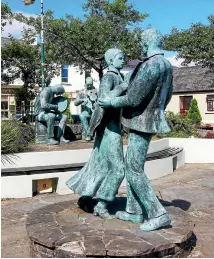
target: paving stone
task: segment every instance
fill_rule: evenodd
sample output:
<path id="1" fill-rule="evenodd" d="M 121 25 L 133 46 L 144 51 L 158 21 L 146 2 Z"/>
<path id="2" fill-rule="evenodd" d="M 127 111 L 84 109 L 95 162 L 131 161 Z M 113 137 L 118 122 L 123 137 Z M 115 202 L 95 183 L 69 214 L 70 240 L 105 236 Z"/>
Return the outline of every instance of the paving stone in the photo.
<path id="1" fill-rule="evenodd" d="M 25 240 L 29 240 L 28 236 L 26 232 L 25 225 L 24 223 L 21 223 L 14 225 L 12 229 L 8 227 L 6 228 L 2 228 L 1 231 L 1 244 L 3 245 L 7 245 L 9 243 L 13 243 L 15 244 L 20 242 L 20 240 L 27 239 Z"/>
<path id="2" fill-rule="evenodd" d="M 106 234 L 105 234 L 102 239 L 104 244 L 105 244 L 105 248 L 106 247 L 114 240 L 118 240 L 119 238 L 119 240 L 123 238 L 124 237 L 114 235 Z"/>
<path id="3" fill-rule="evenodd" d="M 153 257 L 182 257 L 186 256 L 195 258 L 200 257 L 214 257 L 213 245 L 214 243 L 213 229 L 214 215 L 214 189 L 210 186 L 214 171 L 214 165 L 210 164 L 199 164 L 186 164 L 185 166 L 174 172 L 176 173 L 151 181 L 157 191 L 161 191 L 161 198 L 166 201 L 173 201 L 173 206 L 164 207 L 171 213 L 174 205 L 178 209 L 177 213 L 171 214 L 172 221 L 172 229 L 181 227 L 193 229 L 197 237 L 197 244 L 190 255 L 177 245 L 173 248 L 161 250 L 166 244 L 160 244 L 160 249 L 153 239 L 153 244 L 155 248 Z M 67 210 L 75 209 L 81 220 L 81 224 L 84 224 L 84 218 L 91 218 L 88 222 L 94 228 L 91 230 L 83 231 L 74 237 L 77 232 L 71 234 L 68 230 L 62 237 L 58 236 L 47 251 L 54 251 L 54 257 L 75 257 L 78 253 L 70 253 L 76 249 L 70 245 L 71 251 L 66 251 L 62 246 L 69 242 L 74 242 L 83 241 L 83 236 L 102 236 L 104 244 L 114 241 L 126 238 L 131 240 L 131 237 L 126 236 L 122 237 L 117 231 L 127 231 L 122 229 L 115 230 L 110 228 L 105 231 L 105 237 L 103 231 L 98 229 L 102 224 L 96 222 L 99 217 L 94 217 L 92 214 L 80 213 L 76 210 L 78 195 L 69 195 L 43 194 L 32 198 L 4 200 L 2 202 L 2 258 L 26 258 L 31 257 L 29 241 L 24 225 L 29 214 L 33 211 L 36 219 L 38 215 L 37 212 L 47 215 L 47 207 L 55 203 Z M 135 232 L 140 231 L 138 226 L 134 224 L 129 224 L 129 229 Z M 55 215 L 55 216 L 61 212 L 48 211 L 48 213 Z M 148 236 L 146 236 L 144 231 L 144 241 L 150 242 Z M 86 257 L 82 251 L 77 257 Z M 46 222 L 45 225 L 50 226 L 52 222 Z M 64 225 L 64 229 L 68 229 L 68 225 Z M 56 256 L 57 252 L 63 253 L 60 255 Z M 153 234 L 158 231 L 155 231 L 148 234 Z M 137 236 L 142 240 L 143 236 Z M 81 244 L 79 248 L 83 249 Z"/>
<path id="4" fill-rule="evenodd" d="M 90 225 L 82 224 L 77 224 L 79 225 L 64 226 L 60 226 L 61 231 L 65 234 L 70 233 L 80 233 L 89 232 L 93 230 L 94 230 Z"/>
<path id="5" fill-rule="evenodd" d="M 107 256 L 112 257 L 142 257 L 145 255 L 152 255 L 152 254 L 154 251 L 154 246 L 142 241 L 137 242 L 133 242 L 132 240 L 123 239 L 120 239 L 116 240 L 112 240 L 109 245 L 106 246 L 107 252 Z"/>
<path id="6" fill-rule="evenodd" d="M 105 230 L 110 229 L 129 229 L 129 222 L 124 221 L 114 218 L 116 219 L 112 218 L 114 219 L 104 221 L 103 226 L 103 227 Z"/>
<path id="7" fill-rule="evenodd" d="M 54 256 L 54 250 L 40 245 L 33 242 L 32 241 L 31 248 L 31 254 L 32 252 L 34 259 L 35 257 L 38 258 L 53 258 Z"/>
<path id="8" fill-rule="evenodd" d="M 87 257 L 106 257 L 106 251 L 105 246 L 103 242 L 101 237 L 93 236 L 87 236 L 84 241 L 84 251 Z"/>
<path id="9" fill-rule="evenodd" d="M 206 178 L 199 179 L 187 182 L 187 183 L 197 185 L 204 187 L 207 187 L 214 188 L 214 176 L 212 175 L 210 176 L 206 176 Z"/>
<path id="10" fill-rule="evenodd" d="M 105 235 L 104 231 L 95 229 L 91 229 L 93 230 L 88 230 L 84 232 L 84 237 L 91 236 L 96 236 L 103 237 Z"/>
<path id="11" fill-rule="evenodd" d="M 85 223 L 89 223 L 89 224 L 93 225 L 94 228 L 102 228 L 103 226 L 104 220 L 98 217 L 94 217 L 93 215 L 88 215 L 86 216 L 85 217 Z M 81 215 L 80 216 L 81 218 Z M 83 219 L 83 216 L 82 217 Z"/>
<path id="12" fill-rule="evenodd" d="M 203 240 L 201 243 L 201 254 L 202 254 L 204 258 L 208 258 L 211 256 L 209 255 L 214 255 L 214 238 L 210 240 L 205 240 L 207 241 Z"/>
<path id="13" fill-rule="evenodd" d="M 185 224 L 185 218 L 188 214 L 178 208 L 170 207 L 168 209 L 169 213 L 174 220 L 179 219 L 179 224 L 188 229 L 174 228 L 148 233 L 140 231 L 139 224 L 135 224 L 128 222 L 119 220 L 115 218 L 108 220 L 103 220 L 88 213 L 82 212 L 78 207 L 69 209 L 63 204 L 57 203 L 53 206 L 49 205 L 45 208 L 40 209 L 32 213 L 29 217 L 27 227 L 29 237 L 33 241 L 37 243 L 36 249 L 32 249 L 33 256 L 44 256 L 51 257 L 55 256 L 70 257 L 77 257 L 73 250 L 71 253 L 71 247 L 75 246 L 80 256 L 93 257 L 146 257 L 156 255 L 158 256 L 175 254 L 176 243 L 180 243 L 185 242 L 190 235 L 188 224 Z M 45 246 L 48 249 L 39 249 L 37 245 Z M 52 208 L 52 212 L 47 213 L 48 208 Z M 44 218 L 44 223 L 37 223 L 43 218 Z M 61 210 L 64 205 L 65 209 Z M 48 255 L 49 249 L 51 250 Z"/>
<path id="14" fill-rule="evenodd" d="M 60 247 L 56 249 L 55 256 L 55 257 L 64 258 L 84 258 L 87 256 L 84 253 L 83 249 L 80 243 L 81 242 L 75 241 L 71 242 L 66 243 Z"/>
<path id="15" fill-rule="evenodd" d="M 108 230 L 109 229 L 105 230 L 105 234 L 110 235 L 117 236 L 128 237 L 132 238 L 131 237 L 135 236 L 135 233 L 133 233 L 129 230 L 116 230 L 112 229 Z"/>
<path id="16" fill-rule="evenodd" d="M 26 202 L 26 201 L 23 203 L 18 203 L 14 205 L 13 204 L 13 208 L 21 212 L 23 212 L 30 213 L 35 210 L 40 209 L 47 206 L 49 204 L 43 203 L 42 203 L 38 200 L 32 200 L 32 197 L 30 202 Z"/>
<path id="17" fill-rule="evenodd" d="M 25 240 L 23 244 L 21 242 L 17 243 L 4 244 L 4 246 L 2 246 L 1 254 L 1 258 L 31 258 L 30 253 L 30 245 L 28 244 L 28 240 Z"/>
<path id="18" fill-rule="evenodd" d="M 61 230 L 58 227 L 48 226 L 46 228 L 40 229 L 39 228 L 34 230 L 34 229 L 31 228 L 30 230 L 28 227 L 28 234 L 31 240 L 37 242 L 37 243 L 50 248 L 54 248 L 57 241 L 63 238 L 64 235 Z M 36 226 L 34 225 L 33 225 L 34 227 Z"/>
<path id="19" fill-rule="evenodd" d="M 61 227 L 62 224 L 63 226 L 67 225 L 71 226 L 72 225 L 81 224 L 81 222 L 79 218 L 79 215 L 77 214 L 72 213 L 72 211 L 66 210 L 65 210 L 61 212 L 56 215 L 56 219 L 58 223 Z"/>
<path id="20" fill-rule="evenodd" d="M 214 189 L 210 189 L 208 190 L 205 188 L 200 188 L 200 186 L 197 187 L 189 185 L 184 187 L 184 186 L 177 185 L 162 190 L 161 193 L 164 198 L 165 199 L 173 201 L 174 200 L 182 200 L 189 204 L 189 208 L 185 210 L 192 211 L 201 207 L 205 207 L 211 205 L 209 204 L 213 204 L 214 196 Z"/>
<path id="21" fill-rule="evenodd" d="M 69 201 L 60 202 L 60 205 L 59 206 L 64 208 L 65 209 L 69 209 L 69 210 L 77 207 L 77 204 L 76 203 L 71 201 L 72 200 L 67 200 Z"/>
<path id="22" fill-rule="evenodd" d="M 80 233 L 67 233 L 69 234 L 65 234 L 54 243 L 55 245 L 55 247 L 59 247 L 64 244 L 67 243 L 79 241 L 83 241 L 83 237 L 84 236 L 80 235 Z"/>
<path id="23" fill-rule="evenodd" d="M 155 249 L 154 248 L 154 252 L 159 252 L 161 251 L 170 249 L 175 247 L 176 246 L 175 243 L 171 242 L 168 240 L 163 236 L 158 235 L 158 231 L 152 232 L 144 232 L 139 230 L 135 233 L 136 235 L 136 236 L 140 238 L 150 244 L 154 245 Z"/>
<path id="24" fill-rule="evenodd" d="M 41 223 L 41 224 L 44 223 L 54 223 L 55 221 L 55 220 L 52 214 L 51 213 L 47 214 L 41 214 L 38 212 L 33 214 L 31 215 L 33 216 L 29 216 L 27 219 L 26 225 L 33 225 Z"/>
<path id="25" fill-rule="evenodd" d="M 43 209 L 41 210 L 44 211 L 42 210 L 47 211 L 50 213 L 58 213 L 64 210 L 64 208 L 63 207 L 56 204 L 51 204 L 53 205 L 50 205 L 46 207 Z"/>
<path id="26" fill-rule="evenodd" d="M 192 236 L 193 232 L 194 231 L 187 228 L 182 228 L 172 227 L 174 228 L 164 229 L 163 231 L 164 233 L 168 233 L 174 235 L 179 235 L 177 236 L 182 235 L 183 237 L 183 241 L 185 241 Z"/>
<path id="27" fill-rule="evenodd" d="M 52 194 L 37 196 L 40 201 L 52 202 L 54 204 L 68 201 L 68 203 L 73 201 L 74 200 L 76 201 L 79 197 L 79 195 L 75 194 L 59 195 L 55 193 Z"/>

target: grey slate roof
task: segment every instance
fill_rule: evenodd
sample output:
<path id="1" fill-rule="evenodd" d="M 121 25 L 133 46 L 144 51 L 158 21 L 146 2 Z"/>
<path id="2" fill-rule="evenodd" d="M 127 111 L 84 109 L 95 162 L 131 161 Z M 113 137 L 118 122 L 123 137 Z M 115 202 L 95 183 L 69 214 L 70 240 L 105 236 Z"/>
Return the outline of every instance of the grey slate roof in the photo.
<path id="1" fill-rule="evenodd" d="M 183 67 L 177 68 L 179 67 L 173 67 L 173 91 L 174 93 L 185 92 L 192 92 L 209 91 L 213 91 L 214 93 L 214 74 L 210 72 L 209 71 L 209 70 L 200 66 L 193 66 L 191 67 Z"/>
<path id="2" fill-rule="evenodd" d="M 205 91 L 213 91 L 214 93 L 214 74 L 210 72 L 209 71 L 209 70 L 200 66 L 193 66 L 189 67 L 187 66 L 185 67 L 173 67 L 173 84 L 174 88 L 173 92 L 176 93 L 198 92 Z M 127 68 L 133 69 L 139 62 L 139 60 L 130 60 L 127 65 Z"/>

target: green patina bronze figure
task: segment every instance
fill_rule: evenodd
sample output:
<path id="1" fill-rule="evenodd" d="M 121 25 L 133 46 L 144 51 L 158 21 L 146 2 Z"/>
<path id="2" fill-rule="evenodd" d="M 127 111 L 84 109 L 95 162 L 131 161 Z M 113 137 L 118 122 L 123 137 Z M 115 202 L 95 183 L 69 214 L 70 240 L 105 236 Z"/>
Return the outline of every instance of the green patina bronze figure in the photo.
<path id="1" fill-rule="evenodd" d="M 93 85 L 93 80 L 91 77 L 87 77 L 86 80 L 85 89 L 79 92 L 79 93 L 75 101 L 74 100 L 74 105 L 77 106 L 81 105 L 83 109 L 82 113 L 80 115 L 80 119 L 83 127 L 82 138 L 82 139 L 86 139 L 88 128 L 89 122 L 91 118 L 91 116 L 94 110 L 95 104 L 97 100 L 97 91 Z"/>
<path id="2" fill-rule="evenodd" d="M 57 95 L 62 95 L 65 91 L 63 86 L 61 85 L 57 85 L 55 86 L 48 86 L 43 89 L 38 95 L 34 104 L 36 120 L 42 122 L 46 122 L 47 124 L 47 139 L 48 137 L 47 143 L 51 145 L 56 145 L 60 143 L 66 143 L 70 142 L 67 140 L 63 137 L 65 128 L 67 121 L 67 116 L 62 114 L 62 111 L 66 109 L 67 107 L 67 103 L 64 97 L 61 97 Z M 57 139 L 54 139 L 54 125 L 55 121 L 59 121 L 59 124 L 57 134 Z M 57 96 L 59 97 L 55 97 L 55 95 Z"/>
<path id="3" fill-rule="evenodd" d="M 99 121 L 96 125 L 96 134 L 94 147 L 91 155 L 88 161 L 83 168 L 74 176 L 69 179 L 66 183 L 70 189 L 82 196 L 84 202 L 87 203 L 93 197 L 98 197 L 98 202 L 94 209 L 94 215 L 98 215 L 102 218 L 106 219 L 110 219 L 111 217 L 106 208 L 108 201 L 113 201 L 120 185 L 124 177 L 124 166 L 123 149 L 121 133 L 121 120 L 120 122 L 121 114 L 121 109 L 115 108 L 110 108 L 104 109 L 96 107 L 97 113 L 96 111 L 97 117 L 93 117 L 93 121 Z M 124 64 L 124 54 L 121 50 L 114 48 L 116 49 L 109 49 L 105 54 L 105 60 L 108 66 L 108 70 L 101 80 L 98 97 L 102 98 L 121 95 L 127 88 L 127 84 L 123 84 L 123 77 L 120 71 Z"/>
<path id="4" fill-rule="evenodd" d="M 161 52 L 162 43 L 161 36 L 157 31 L 151 29 L 143 32 L 141 41 L 142 51 L 145 57 L 143 61 L 139 63 L 132 73 L 129 80 L 129 84 L 127 92 L 124 96 L 112 98 L 101 98 L 97 101 L 104 109 L 123 108 L 123 113 L 122 124 L 129 129 L 128 147 L 125 162 L 125 173 L 127 181 L 127 200 L 126 211 L 118 211 L 116 217 L 120 219 L 139 223 L 145 221 L 140 228 L 144 231 L 150 231 L 170 225 L 171 221 L 166 211 L 157 198 L 144 171 L 144 166 L 149 145 L 152 138 L 156 133 L 165 133 L 170 131 L 170 130 L 165 118 L 164 111 L 172 95 L 172 85 L 173 77 L 171 64 L 163 56 Z M 114 143 L 110 143 L 106 144 L 113 147 Z"/>
<path id="5" fill-rule="evenodd" d="M 90 141 L 93 139 L 96 129 L 100 124 L 104 115 L 105 111 L 105 109 L 101 107 L 97 102 L 95 105 L 95 109 L 91 117 L 90 122 L 87 133 L 86 141 Z M 128 85 L 126 82 L 129 75 L 126 76 L 125 81 L 124 83 L 123 80 L 123 75 L 121 74 L 120 73 L 121 77 L 119 82 L 115 82 L 115 86 L 113 90 L 108 94 L 108 97 L 113 98 L 111 97 L 116 97 L 122 95 L 126 90 Z M 112 69 L 112 68 L 113 67 L 109 68 Z M 109 74 L 109 69 L 108 72 Z"/>

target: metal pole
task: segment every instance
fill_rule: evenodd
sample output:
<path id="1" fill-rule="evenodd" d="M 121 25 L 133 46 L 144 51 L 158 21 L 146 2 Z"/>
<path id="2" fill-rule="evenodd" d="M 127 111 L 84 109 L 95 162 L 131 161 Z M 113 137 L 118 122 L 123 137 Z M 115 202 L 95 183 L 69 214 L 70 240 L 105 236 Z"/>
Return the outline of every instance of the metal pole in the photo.
<path id="1" fill-rule="evenodd" d="M 43 4 L 43 0 L 41 0 L 41 72 L 42 84 L 42 88 L 46 87 L 45 86 L 45 82 L 44 67 L 45 60 L 44 57 L 45 59 L 44 46 L 44 21 L 43 23 L 44 19 Z"/>

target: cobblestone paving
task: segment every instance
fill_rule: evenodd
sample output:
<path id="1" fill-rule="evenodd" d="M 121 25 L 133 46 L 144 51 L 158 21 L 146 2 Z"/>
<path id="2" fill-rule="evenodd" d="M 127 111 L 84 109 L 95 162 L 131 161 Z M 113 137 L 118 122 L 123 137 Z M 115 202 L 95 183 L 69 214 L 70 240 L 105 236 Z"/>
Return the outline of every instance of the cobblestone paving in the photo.
<path id="1" fill-rule="evenodd" d="M 160 198 L 165 201 L 172 201 L 175 207 L 178 207 L 184 210 L 194 218 L 195 226 L 194 232 L 195 232 L 198 239 L 196 246 L 189 257 L 214 257 L 214 202 L 214 164 L 187 164 L 178 170 L 176 170 L 174 174 L 152 181 L 152 184 Z M 26 219 L 33 210 L 58 202 L 71 200 L 75 200 L 79 197 L 73 194 L 60 196 L 55 194 L 47 194 L 45 195 L 40 195 L 32 198 L 4 200 L 2 201 L 1 224 L 1 244 L 2 248 L 1 255 L 2 258 L 30 258 L 30 247 L 25 226 Z M 123 196 L 125 191 L 122 187 L 119 194 Z"/>

